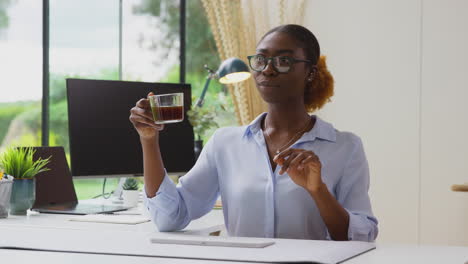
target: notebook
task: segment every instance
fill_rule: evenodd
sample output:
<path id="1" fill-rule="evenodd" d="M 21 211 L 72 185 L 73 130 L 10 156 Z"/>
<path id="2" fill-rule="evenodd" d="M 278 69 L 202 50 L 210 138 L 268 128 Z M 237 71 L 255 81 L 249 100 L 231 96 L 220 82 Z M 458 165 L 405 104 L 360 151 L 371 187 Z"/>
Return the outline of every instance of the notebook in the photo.
<path id="1" fill-rule="evenodd" d="M 39 158 L 45 159 L 51 156 L 50 163 L 46 166 L 51 170 L 40 173 L 36 177 L 36 200 L 32 210 L 44 213 L 73 214 L 78 215 L 109 213 L 126 210 L 130 207 L 119 205 L 111 205 L 95 203 L 82 203 L 78 201 L 74 187 L 72 178 L 63 147 L 58 146 L 52 147 L 32 147 L 35 151 L 33 158 L 36 160 Z"/>

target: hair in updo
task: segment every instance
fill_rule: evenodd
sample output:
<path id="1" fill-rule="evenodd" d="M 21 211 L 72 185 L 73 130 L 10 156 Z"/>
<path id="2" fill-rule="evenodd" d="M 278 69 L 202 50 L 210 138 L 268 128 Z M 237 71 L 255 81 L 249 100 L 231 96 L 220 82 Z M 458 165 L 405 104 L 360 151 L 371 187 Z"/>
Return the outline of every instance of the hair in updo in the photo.
<path id="1" fill-rule="evenodd" d="M 276 27 L 267 32 L 262 38 L 262 40 L 268 35 L 275 32 L 285 33 L 297 40 L 306 55 L 306 59 L 312 61 L 311 66 L 316 66 L 316 71 L 311 82 L 307 81 L 304 93 L 304 103 L 308 111 L 311 112 L 315 111 L 321 108 L 328 102 L 329 102 L 334 93 L 334 81 L 333 77 L 327 68 L 325 56 L 320 56 L 320 47 L 318 42 L 313 33 L 303 26 L 292 24 L 287 24 Z"/>

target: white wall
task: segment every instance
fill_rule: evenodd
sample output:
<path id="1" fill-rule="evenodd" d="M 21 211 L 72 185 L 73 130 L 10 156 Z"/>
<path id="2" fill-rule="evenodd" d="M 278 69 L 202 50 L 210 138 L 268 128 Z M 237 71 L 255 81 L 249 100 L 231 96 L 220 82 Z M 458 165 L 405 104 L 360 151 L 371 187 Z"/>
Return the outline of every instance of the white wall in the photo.
<path id="1" fill-rule="evenodd" d="M 329 0 L 307 0 L 304 24 L 315 33 L 321 44 L 323 54 L 327 55 L 329 67 L 335 78 L 335 97 L 319 114 L 325 119 L 332 122 L 339 130 L 353 131 L 363 139 L 371 170 L 371 188 L 370 193 L 375 213 L 379 220 L 380 233 L 378 241 L 411 243 L 468 245 L 468 193 L 455 193 L 449 190 L 451 184 L 468 182 L 468 142 L 468 124 L 467 119 L 468 105 L 462 102 L 468 95 L 468 82 L 465 78 L 468 67 L 468 1 L 460 0 L 351 0 L 347 1 Z"/>
<path id="2" fill-rule="evenodd" d="M 468 78 L 468 1 L 462 0 L 439 0 L 423 1 L 423 22 L 422 33 L 423 52 L 422 63 L 422 90 L 421 101 L 422 105 L 421 164 L 422 175 L 421 182 L 421 242 L 426 243 L 441 242 L 439 243 L 468 245 L 468 193 L 457 193 L 448 191 L 450 184 L 468 182 Z"/>

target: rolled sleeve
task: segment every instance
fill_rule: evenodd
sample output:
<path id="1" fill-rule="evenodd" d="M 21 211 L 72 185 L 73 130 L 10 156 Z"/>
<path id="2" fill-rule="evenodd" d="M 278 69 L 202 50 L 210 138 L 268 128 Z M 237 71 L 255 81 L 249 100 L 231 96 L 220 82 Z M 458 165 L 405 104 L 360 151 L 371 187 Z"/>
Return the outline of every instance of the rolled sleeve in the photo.
<path id="1" fill-rule="evenodd" d="M 377 219 L 372 216 L 363 215 L 349 211 L 350 210 L 344 209 L 349 213 L 349 217 L 348 240 L 360 241 L 373 242 L 377 236 L 378 232 L 377 225 Z"/>
<path id="2" fill-rule="evenodd" d="M 349 216 L 348 237 L 347 235 L 349 241 L 356 241 L 373 242 L 376 238 L 378 234 L 378 230 L 377 226 L 378 222 L 376 218 L 372 216 L 368 216 L 359 214 L 358 213 L 354 213 L 345 208 Z M 326 233 L 326 240 L 332 240 L 331 236 L 327 228 Z"/>
<path id="3" fill-rule="evenodd" d="M 370 199 L 368 193 L 370 182 L 369 169 L 368 164 L 363 147 L 362 142 L 358 136 L 351 134 L 352 149 L 347 165 L 344 169 L 343 175 L 336 190 L 337 200 L 349 214 L 348 240 L 354 240 L 371 242 L 376 239 L 378 232 L 378 222 L 372 211 Z"/>
<path id="4" fill-rule="evenodd" d="M 183 229 L 189 224 L 191 220 L 196 219 L 211 211 L 216 200 L 219 195 L 219 186 L 217 172 L 214 155 L 216 151 L 214 143 L 215 133 L 203 149 L 195 165 L 187 174 L 180 178 L 177 187 L 165 172 L 164 179 L 157 192 L 155 197 L 149 198 L 146 193 L 144 203 L 153 221 L 157 226 L 160 231 L 174 231 Z"/>
<path id="5" fill-rule="evenodd" d="M 189 222 L 185 205 L 180 202 L 180 198 L 175 183 L 170 179 L 166 173 L 162 182 L 155 196 L 151 198 L 149 198 L 145 191 L 144 200 L 144 204 L 148 211 L 152 220 L 161 232 L 179 230 L 184 228 Z"/>

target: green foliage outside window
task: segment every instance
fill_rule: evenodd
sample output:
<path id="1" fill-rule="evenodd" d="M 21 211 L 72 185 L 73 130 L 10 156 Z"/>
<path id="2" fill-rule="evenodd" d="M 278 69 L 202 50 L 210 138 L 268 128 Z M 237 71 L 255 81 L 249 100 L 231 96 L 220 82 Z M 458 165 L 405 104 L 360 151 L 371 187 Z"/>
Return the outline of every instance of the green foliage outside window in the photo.
<path id="1" fill-rule="evenodd" d="M 215 69 L 220 65 L 220 61 L 213 36 L 206 17 L 201 0 L 190 0 L 186 2 L 186 8 L 187 12 L 186 17 L 187 24 L 186 33 L 186 40 L 187 68 L 189 72 L 197 73 L 202 75 L 206 75 L 203 65 L 207 64 L 210 67 Z M 150 43 L 147 48 L 152 50 L 165 51 L 161 53 L 161 57 L 154 58 L 154 63 L 157 65 L 164 63 L 164 59 L 173 48 L 179 48 L 179 35 L 180 1 L 164 0 L 144 0 L 139 4 L 134 6 L 132 11 L 136 14 L 150 15 L 156 19 L 155 23 L 157 23 L 156 27 L 162 27 L 166 29 L 162 36 L 149 40 Z"/>
<path id="2" fill-rule="evenodd" d="M 186 52 L 186 82 L 191 84 L 192 89 L 193 103 L 197 100 L 205 83 L 207 74 L 203 66 L 207 65 L 215 71 L 220 63 L 215 43 L 200 0 L 185 1 L 187 5 Z M 36 146 L 41 145 L 41 101 L 32 101 L 29 102 L 0 103 L 0 149 L 9 145 Z M 156 39 L 144 40 L 146 44 L 151 43 L 144 48 L 155 51 L 154 64 L 164 64 L 169 53 L 179 49 L 179 26 L 180 2 L 169 0 L 143 0 L 138 4 L 133 6 L 133 13 L 151 16 L 156 27 L 161 28 L 163 41 Z M 114 68 L 104 69 L 94 74 L 84 76 L 76 75 L 65 75 L 51 73 L 50 77 L 49 134 L 49 144 L 64 146 L 66 153 L 69 153 L 66 90 L 66 78 L 80 78 L 118 80 L 118 70 Z M 210 125 L 201 119 L 202 129 L 195 128 L 196 136 L 206 141 L 218 126 L 236 125 L 236 123 L 233 104 L 224 87 L 216 81 L 211 81 L 205 100 L 205 104 L 199 113 L 200 117 L 210 117 L 209 121 L 213 121 L 215 124 Z M 78 192 L 79 199 L 86 199 L 100 193 L 102 179 L 85 179 L 75 181 L 77 188 L 82 190 Z M 0 35 L 3 28 L 8 28 L 8 9 L 16 0 L 0 0 Z M 4 140 L 10 126 L 14 122 L 26 129 L 14 139 L 8 142 Z M 179 82 L 179 66 L 177 65 L 159 82 Z M 109 189 L 118 183 L 112 179 Z"/>
<path id="3" fill-rule="evenodd" d="M 12 121 L 16 117 L 20 114 L 29 110 L 33 108 L 37 108 L 39 104 L 38 102 L 34 102 L 30 101 L 31 102 L 26 102 L 4 103 L 0 103 L 0 146 L 3 139 L 6 135 Z"/>
<path id="4" fill-rule="evenodd" d="M 12 0 L 0 0 L 0 30 L 7 27 L 9 23 L 9 18 L 7 12 L 8 7 L 9 7 L 12 2 Z"/>
<path id="5" fill-rule="evenodd" d="M 186 2 L 186 22 L 186 66 L 187 71 L 186 76 L 186 82 L 191 84 L 192 92 L 192 103 L 194 104 L 199 97 L 203 88 L 208 74 L 204 67 L 206 65 L 214 70 L 216 70 L 220 64 L 220 60 L 213 35 L 210 29 L 201 0 L 191 0 Z M 203 107 L 198 109 L 192 106 L 192 111 L 188 112 L 188 117 L 194 127 L 194 131 L 196 138 L 205 142 L 212 134 L 217 127 L 236 125 L 237 123 L 231 98 L 227 94 L 225 87 L 215 80 L 211 82 L 204 100 L 205 102 Z M 154 0 L 144 0 L 139 4 L 134 6 L 132 11 L 136 14 L 140 14 L 149 15 L 155 18 L 158 27 L 166 27 L 165 34 L 161 39 L 151 39 L 146 41 L 150 43 L 147 48 L 160 52 L 160 57 L 155 57 L 153 62 L 157 65 L 165 62 L 165 59 L 174 47 L 179 47 L 179 35 L 180 1 Z M 161 82 L 179 82 L 179 66 L 174 66 Z"/>
<path id="6" fill-rule="evenodd" d="M 78 75 L 67 75 L 51 74 L 50 79 L 50 103 L 49 110 L 50 114 L 49 121 L 50 122 L 49 145 L 58 145 L 63 146 L 68 154 L 69 149 L 68 132 L 68 114 L 66 94 L 66 78 L 82 78 L 114 80 L 118 79 L 118 71 L 115 69 L 105 69 L 93 75 L 82 76 Z M 26 133 L 20 136 L 20 140 L 14 142 L 17 145 L 41 145 L 40 133 L 41 127 L 41 108 L 42 106 L 40 102 L 17 102 L 13 103 L 8 103 L 0 104 L 0 145 L 3 146 L 11 145 L 13 142 L 2 142 L 10 125 L 14 121 L 19 122 L 25 126 L 30 133 Z"/>

